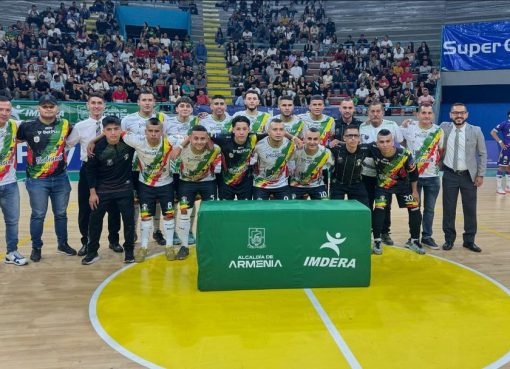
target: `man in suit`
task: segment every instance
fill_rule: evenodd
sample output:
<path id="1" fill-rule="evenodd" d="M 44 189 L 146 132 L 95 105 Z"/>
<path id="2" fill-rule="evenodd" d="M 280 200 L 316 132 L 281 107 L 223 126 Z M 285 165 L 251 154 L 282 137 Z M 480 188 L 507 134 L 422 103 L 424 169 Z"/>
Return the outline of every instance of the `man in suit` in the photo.
<path id="1" fill-rule="evenodd" d="M 443 122 L 440 127 L 444 132 L 444 148 L 442 156 L 442 161 L 444 173 L 442 180 L 443 192 L 443 229 L 445 236 L 445 242 L 442 246 L 443 250 L 451 250 L 456 239 L 455 219 L 458 194 L 461 194 L 464 218 L 463 246 L 474 252 L 481 252 L 480 248 L 475 243 L 475 237 L 477 230 L 476 208 L 477 200 L 477 188 L 483 184 L 487 161 L 487 153 L 484 136 L 480 128 L 467 123 L 468 113 L 466 106 L 461 103 L 456 103 L 451 106 L 450 115 L 452 122 Z"/>

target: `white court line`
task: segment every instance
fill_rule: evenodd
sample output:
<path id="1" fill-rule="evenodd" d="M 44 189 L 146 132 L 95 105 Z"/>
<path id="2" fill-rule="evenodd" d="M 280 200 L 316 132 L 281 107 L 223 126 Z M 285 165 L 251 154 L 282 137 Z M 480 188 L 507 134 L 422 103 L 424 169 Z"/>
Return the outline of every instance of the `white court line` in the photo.
<path id="1" fill-rule="evenodd" d="M 461 267 L 474 273 L 486 279 L 498 287 L 502 290 L 508 295 L 510 296 L 510 290 L 502 284 L 496 280 L 489 276 L 477 270 L 452 260 L 446 259 L 440 256 L 429 254 L 427 255 L 441 260 L 446 261 Z M 504 365 L 510 362 L 510 349 L 506 354 L 494 362 L 484 367 L 484 369 L 499 369 Z"/>
<path id="2" fill-rule="evenodd" d="M 304 289 L 307 296 L 323 322 L 335 342 L 347 361 L 351 368 L 361 369 L 362 367 L 354 355 L 341 335 L 331 320 L 314 294 L 311 289 Z"/>
<path id="3" fill-rule="evenodd" d="M 138 356 L 125 348 L 112 338 L 103 328 L 97 316 L 97 302 L 100 295 L 103 290 L 115 277 L 129 268 L 134 267 L 136 263 L 133 263 L 125 266 L 112 274 L 103 281 L 94 292 L 91 298 L 89 306 L 89 318 L 94 328 L 99 336 L 112 348 L 127 358 L 147 368 L 154 369 L 164 369 L 164 368 Z M 158 253 L 147 258 L 146 260 L 162 254 L 163 253 Z"/>
<path id="4" fill-rule="evenodd" d="M 112 348 L 127 358 L 141 365 L 151 369 L 164 369 L 153 363 L 142 358 L 126 349 L 116 342 L 103 328 L 97 316 L 97 301 L 102 291 L 111 280 L 124 271 L 131 267 L 135 267 L 135 263 L 126 266 L 113 273 L 99 285 L 92 296 L 89 306 L 89 318 L 94 328 L 100 337 Z M 314 294 L 311 289 L 303 289 L 337 345 L 352 368 L 361 369 L 362 367 L 331 320 Z M 510 290 L 499 282 L 477 270 L 457 262 L 432 254 L 427 255 L 453 264 L 475 273 L 491 282 L 510 296 Z M 510 350 L 506 354 L 494 362 L 483 368 L 485 369 L 498 369 L 510 362 Z M 151 255 L 148 259 L 162 254 L 162 253 Z"/>

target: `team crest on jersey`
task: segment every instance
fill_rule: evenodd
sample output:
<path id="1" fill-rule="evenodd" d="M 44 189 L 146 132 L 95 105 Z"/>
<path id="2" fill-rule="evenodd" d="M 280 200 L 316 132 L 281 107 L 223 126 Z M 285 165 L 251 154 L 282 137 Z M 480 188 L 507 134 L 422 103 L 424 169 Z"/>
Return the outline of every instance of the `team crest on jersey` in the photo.
<path id="1" fill-rule="evenodd" d="M 112 166 L 113 164 L 113 159 L 107 159 L 106 165 L 108 166 Z"/>
<path id="2" fill-rule="evenodd" d="M 234 158 L 234 154 L 233 153 L 229 153 L 229 157 L 232 158 Z"/>
<path id="3" fill-rule="evenodd" d="M 356 162 L 356 166 L 358 166 L 358 167 L 362 165 L 362 159 L 357 159 Z"/>
<path id="4" fill-rule="evenodd" d="M 39 136 L 35 136 L 34 138 L 34 142 L 37 143 L 41 142 L 40 141 L 40 137 Z"/>
<path id="5" fill-rule="evenodd" d="M 128 160 L 129 158 L 129 154 L 126 153 L 124 156 L 124 160 Z"/>

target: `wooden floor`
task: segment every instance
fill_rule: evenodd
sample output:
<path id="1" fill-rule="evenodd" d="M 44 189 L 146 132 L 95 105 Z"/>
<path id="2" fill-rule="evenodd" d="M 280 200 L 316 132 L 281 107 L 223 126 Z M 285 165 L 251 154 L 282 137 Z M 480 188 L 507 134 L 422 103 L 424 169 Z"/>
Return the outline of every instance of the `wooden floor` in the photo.
<path id="1" fill-rule="evenodd" d="M 79 257 L 68 257 L 56 254 L 56 242 L 50 210 L 43 237 L 44 243 L 42 262 L 22 267 L 0 264 L 0 368 L 135 368 L 139 367 L 106 345 L 93 329 L 88 319 L 88 305 L 92 293 L 105 278 L 122 266 L 123 257 L 104 247 L 100 250 L 101 260 L 92 266 L 81 266 Z M 456 261 L 475 269 L 510 287 L 510 235 L 509 228 L 510 194 L 503 196 L 495 194 L 495 178 L 488 178 L 479 193 L 477 243 L 484 251 L 480 254 L 475 254 L 461 247 L 461 235 L 452 251 L 448 252 L 440 250 L 431 253 Z M 22 203 L 20 227 L 20 251 L 28 257 L 30 250 L 28 196 L 23 184 L 20 184 Z M 77 221 L 76 183 L 73 183 L 72 199 L 69 208 L 69 243 L 75 247 L 79 247 L 79 235 Z M 394 240 L 401 245 L 407 238 L 407 211 L 395 209 L 392 215 Z M 438 242 L 444 242 L 440 228 L 442 213 L 439 200 L 436 208 L 435 237 Z M 462 230 L 462 216 L 458 214 L 457 229 Z M 151 250 L 157 252 L 162 249 L 152 243 Z M 4 258 L 5 246 L 2 242 L 0 254 Z M 3 222 L 0 226 L 0 232 L 3 240 L 4 228 Z"/>

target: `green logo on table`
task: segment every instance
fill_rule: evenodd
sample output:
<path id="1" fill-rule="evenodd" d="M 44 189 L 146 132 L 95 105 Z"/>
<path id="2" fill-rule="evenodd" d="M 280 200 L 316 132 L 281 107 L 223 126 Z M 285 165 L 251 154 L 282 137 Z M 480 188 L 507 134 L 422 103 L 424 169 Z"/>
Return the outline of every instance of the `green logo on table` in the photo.
<path id="1" fill-rule="evenodd" d="M 266 248 L 265 241 L 265 228 L 249 228 L 248 231 L 248 248 L 255 249 L 261 249 Z"/>

